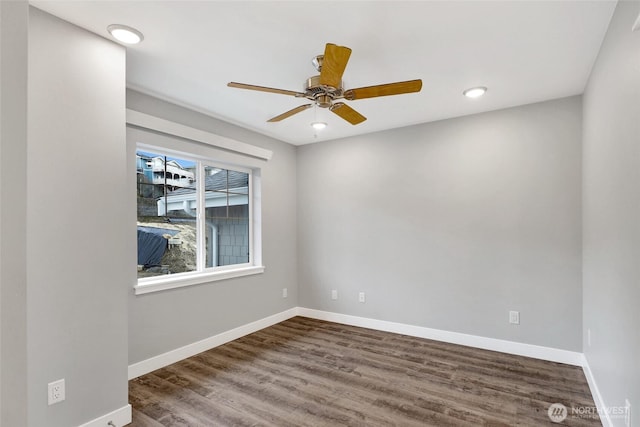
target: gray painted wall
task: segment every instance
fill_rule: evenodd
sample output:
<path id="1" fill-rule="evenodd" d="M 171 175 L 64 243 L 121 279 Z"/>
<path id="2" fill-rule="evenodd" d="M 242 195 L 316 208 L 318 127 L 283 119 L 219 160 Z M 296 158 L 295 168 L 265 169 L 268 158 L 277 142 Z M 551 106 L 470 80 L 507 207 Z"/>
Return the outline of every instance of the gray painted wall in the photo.
<path id="1" fill-rule="evenodd" d="M 568 98 L 301 147 L 298 151 L 298 184 L 299 290 L 300 305 L 304 307 L 576 351 L 581 351 L 581 97 Z M 518 327 L 508 323 L 508 310 L 520 310 L 521 323 Z M 358 303 L 357 296 L 360 291 L 366 292 L 366 304 Z M 339 300 L 330 300 L 330 289 L 339 291 Z"/>
<path id="2" fill-rule="evenodd" d="M 27 278 L 26 261 L 26 200 L 24 195 L 26 191 L 27 93 L 27 53 L 29 8 L 27 1 L 0 2 L 0 410 L 0 426 L 23 426 L 27 424 L 27 320 L 26 289 Z"/>
<path id="3" fill-rule="evenodd" d="M 640 2 L 620 1 L 617 6 L 584 95 L 584 215 L 583 220 L 584 260 L 584 351 L 598 385 L 605 404 L 609 406 L 624 406 L 624 399 L 629 397 L 632 407 L 632 425 L 640 425 L 640 334 L 637 329 L 640 324 L 640 284 L 640 123 L 640 31 L 631 32 L 632 25 L 640 12 Z M 623 418 L 613 419 L 615 426 L 624 426 Z M 587 343 L 586 334 L 591 329 L 591 347 Z"/>
<path id="4" fill-rule="evenodd" d="M 135 297 L 135 202 L 127 203 L 122 189 L 133 186 L 124 145 L 124 49 L 36 10 L 31 12 L 29 66 L 28 150 L 25 143 L 25 116 L 8 114 L 6 104 L 24 105 L 25 47 L 7 48 L 7 31 L 17 31 L 19 43 L 26 43 L 25 3 L 1 2 L 2 81 L 0 215 L 1 392 L 2 425 L 73 426 L 126 405 L 126 366 L 298 305 L 307 307 L 578 351 L 582 349 L 581 326 L 592 331 L 592 345 L 584 348 L 607 405 L 621 405 L 626 396 L 640 409 L 637 360 L 640 348 L 636 327 L 640 319 L 633 303 L 638 301 L 638 172 L 638 36 L 629 29 L 639 10 L 638 2 L 620 2 L 585 94 L 583 128 L 580 96 L 303 147 L 292 146 L 133 91 L 127 91 L 127 107 L 272 150 L 275 157 L 263 167 L 263 257 L 267 270 L 264 274 Z M 64 377 L 67 381 L 67 402 L 50 407 L 46 406 L 46 383 Z M 581 282 L 581 131 L 584 135 L 584 305 Z M 95 228 L 95 218 L 100 218 L 102 240 L 85 239 L 86 230 Z M 6 97 L 10 72 L 20 77 L 14 96 Z M 65 185 L 51 183 L 50 162 L 67 167 L 56 170 Z M 507 311 L 520 310 L 521 326 L 507 324 Z M 25 423 L 27 404 L 18 399 L 28 386 L 29 422 Z M 20 183 L 6 177 L 24 176 L 27 164 L 28 182 Z M 366 304 L 356 302 L 359 291 L 367 292 Z M 339 300 L 330 300 L 330 289 L 339 289 Z M 4 25 L 12 12 L 16 28 Z M 281 299 L 281 288 L 289 288 L 289 299 Z"/>
<path id="5" fill-rule="evenodd" d="M 130 90 L 127 94 L 127 106 L 132 109 L 274 151 L 273 158 L 263 165 L 261 175 L 262 183 L 263 263 L 267 270 L 262 274 L 136 296 L 132 292 L 129 299 L 129 363 L 132 364 L 288 309 L 298 305 L 296 287 L 296 150 L 293 146 L 158 99 Z M 135 248 L 135 188 L 131 192 L 131 221 L 132 227 L 128 242 L 129 247 Z M 285 286 L 288 290 L 288 299 L 282 299 L 282 290 Z M 130 153 L 134 153 L 135 147 L 130 143 L 128 149 Z M 135 174 L 135 163 L 130 166 Z M 135 186 L 135 177 L 129 183 Z M 130 256 L 135 259 L 135 252 Z"/>
<path id="6" fill-rule="evenodd" d="M 28 122 L 26 210 L 27 276 L 28 426 L 66 427 L 79 425 L 127 405 L 127 279 L 135 272 L 124 267 L 131 264 L 124 250 L 131 242 L 127 234 L 128 218 L 123 210 L 123 192 L 126 187 L 125 100 L 125 48 L 33 8 L 29 24 Z M 52 406 L 47 406 L 47 383 L 62 378 L 66 379 L 66 401 Z"/>

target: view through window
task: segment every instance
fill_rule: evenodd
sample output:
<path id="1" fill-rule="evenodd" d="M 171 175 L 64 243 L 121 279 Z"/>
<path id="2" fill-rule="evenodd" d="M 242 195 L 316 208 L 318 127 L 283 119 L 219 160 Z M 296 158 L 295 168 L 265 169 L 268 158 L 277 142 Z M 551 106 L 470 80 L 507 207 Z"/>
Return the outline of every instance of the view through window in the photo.
<path id="1" fill-rule="evenodd" d="M 136 154 L 137 182 L 137 231 L 138 253 L 138 278 L 202 271 L 221 267 L 246 264 L 250 262 L 251 244 L 251 231 L 250 188 L 251 176 L 250 172 L 222 168 L 197 160 L 166 155 L 161 153 L 138 150 Z"/>

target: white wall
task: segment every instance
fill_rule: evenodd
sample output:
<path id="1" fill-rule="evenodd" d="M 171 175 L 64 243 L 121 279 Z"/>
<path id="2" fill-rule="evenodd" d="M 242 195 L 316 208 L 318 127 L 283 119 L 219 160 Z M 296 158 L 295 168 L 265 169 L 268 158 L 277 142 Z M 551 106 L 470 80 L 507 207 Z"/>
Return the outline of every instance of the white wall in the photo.
<path id="1" fill-rule="evenodd" d="M 631 28 L 640 11 L 640 2 L 622 1 L 618 4 L 584 94 L 584 194 L 584 261 L 584 351 L 606 406 L 613 407 L 624 406 L 627 397 L 632 405 L 632 425 L 640 425 L 640 332 L 640 317 L 640 200 L 640 31 L 632 32 Z M 613 418 L 614 426 L 624 426 L 623 418 Z M 591 329 L 591 346 L 587 343 L 586 334 Z"/>
<path id="2" fill-rule="evenodd" d="M 317 144 L 298 147 L 298 213 L 300 305 L 304 307 L 575 351 L 581 351 L 581 97 L 574 97 Z M 522 324 L 515 326 L 508 324 L 508 310 L 520 310 Z M 357 303 L 357 294 L 366 291 L 366 304 Z M 330 300 L 330 289 L 339 291 L 339 300 Z"/>
<path id="3" fill-rule="evenodd" d="M 127 233 L 128 219 L 123 208 L 126 186 L 125 99 L 125 49 L 117 44 L 32 8 L 29 23 L 27 183 L 26 187 L 27 299 L 28 427 L 66 427 L 79 425 L 127 405 L 127 294 L 130 276 L 136 273 L 125 268 L 129 263 L 124 249 L 131 243 Z M 47 383 L 62 378 L 66 379 L 66 401 L 52 406 L 47 406 Z"/>
<path id="4" fill-rule="evenodd" d="M 26 200 L 24 195 L 26 191 L 27 94 L 27 50 L 28 28 L 28 5 L 26 1 L 2 2 L 0 4 L 0 380 L 0 426 L 24 426 L 27 422 L 27 363 L 26 246 Z"/>
<path id="5" fill-rule="evenodd" d="M 293 146 L 235 126 L 158 99 L 129 90 L 127 94 L 127 107 L 132 109 L 274 151 L 273 158 L 264 164 L 261 171 L 262 189 L 262 256 L 266 271 L 262 274 L 136 296 L 131 293 L 129 300 L 129 363 L 133 364 L 161 354 L 297 306 L 296 262 L 296 158 Z M 136 248 L 135 205 L 131 215 L 131 232 L 128 238 L 129 247 Z M 135 162 L 135 141 L 129 141 L 130 161 Z M 288 288 L 288 298 L 282 299 L 282 288 Z M 206 147 L 198 147 L 199 154 L 205 154 Z M 135 187 L 135 180 L 131 179 L 129 184 Z M 130 163 L 131 168 L 135 168 L 135 163 Z M 135 260 L 135 251 L 130 258 Z M 135 191 L 131 200 L 135 200 Z"/>

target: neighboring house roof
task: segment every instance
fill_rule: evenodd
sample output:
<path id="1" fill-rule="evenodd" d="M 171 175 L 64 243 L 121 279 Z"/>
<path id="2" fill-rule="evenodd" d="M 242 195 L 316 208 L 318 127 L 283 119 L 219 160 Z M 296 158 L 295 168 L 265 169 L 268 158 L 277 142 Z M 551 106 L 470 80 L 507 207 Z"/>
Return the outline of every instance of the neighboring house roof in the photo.
<path id="1" fill-rule="evenodd" d="M 207 175 L 205 179 L 205 191 L 224 191 L 248 187 L 248 174 L 246 173 L 229 170 L 227 171 L 221 171 L 213 175 Z M 179 188 L 168 193 L 168 196 L 179 195 L 193 193 L 195 189 L 195 183 L 187 187 Z"/>

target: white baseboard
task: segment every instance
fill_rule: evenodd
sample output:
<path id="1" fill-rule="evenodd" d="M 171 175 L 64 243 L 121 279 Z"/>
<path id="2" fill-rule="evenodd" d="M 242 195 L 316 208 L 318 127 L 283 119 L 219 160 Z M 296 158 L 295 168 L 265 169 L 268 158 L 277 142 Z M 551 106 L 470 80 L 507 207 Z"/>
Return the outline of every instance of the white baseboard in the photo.
<path id="1" fill-rule="evenodd" d="M 613 423 L 607 410 L 603 399 L 596 382 L 588 362 L 587 358 L 583 355 L 583 370 L 587 381 L 602 423 L 603 427 L 613 427 Z"/>
<path id="2" fill-rule="evenodd" d="M 583 353 L 534 345 L 503 340 L 472 335 L 386 321 L 298 307 L 298 315 L 316 319 L 396 333 L 478 348 L 567 364 L 577 366 L 582 366 L 584 361 Z"/>
<path id="3" fill-rule="evenodd" d="M 128 378 L 132 379 L 145 374 L 177 362 L 202 352 L 216 347 L 247 335 L 273 325 L 293 317 L 297 315 L 297 308 L 293 308 L 250 323 L 199 341 L 139 362 L 129 365 L 128 370 Z"/>
<path id="4" fill-rule="evenodd" d="M 78 427 L 99 427 L 112 426 L 108 423 L 110 422 L 116 427 L 121 427 L 130 424 L 132 421 L 132 410 L 131 405 L 127 404 L 127 405 L 114 411 L 83 424 Z"/>

